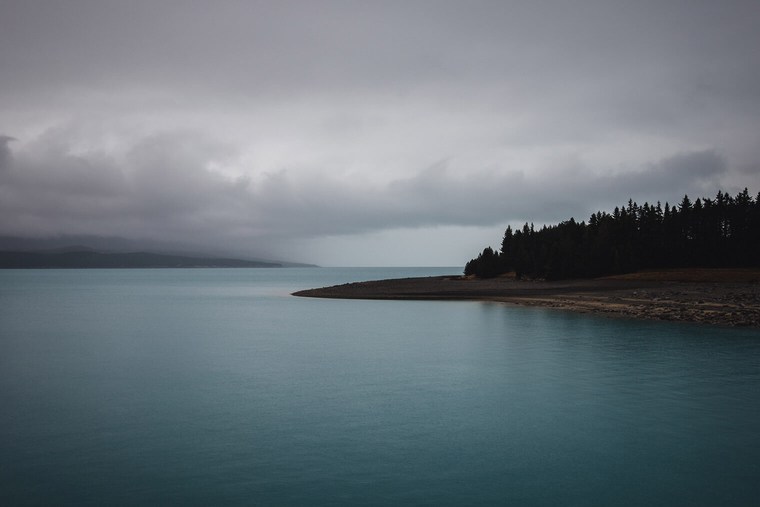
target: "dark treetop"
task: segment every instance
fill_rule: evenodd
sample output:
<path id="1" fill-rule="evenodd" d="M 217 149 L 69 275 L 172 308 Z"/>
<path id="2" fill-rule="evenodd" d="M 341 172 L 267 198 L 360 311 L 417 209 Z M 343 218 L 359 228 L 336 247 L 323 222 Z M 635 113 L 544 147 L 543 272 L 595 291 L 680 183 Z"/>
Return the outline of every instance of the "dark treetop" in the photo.
<path id="1" fill-rule="evenodd" d="M 734 197 L 719 191 L 714 199 L 699 198 L 692 202 L 686 195 L 678 206 L 645 203 L 642 207 L 630 199 L 626 207 L 615 208 L 611 214 L 601 211 L 592 214 L 588 222 L 577 222 L 572 218 L 556 225 L 544 226 L 539 230 L 526 223 L 521 230 L 506 229 L 500 252 L 488 247 L 477 257 L 466 264 L 464 274 L 490 278 L 513 270 L 517 277 L 555 279 L 579 277 L 592 277 L 631 272 L 643 269 L 683 267 L 760 267 L 760 193 L 754 200 L 746 188 Z"/>

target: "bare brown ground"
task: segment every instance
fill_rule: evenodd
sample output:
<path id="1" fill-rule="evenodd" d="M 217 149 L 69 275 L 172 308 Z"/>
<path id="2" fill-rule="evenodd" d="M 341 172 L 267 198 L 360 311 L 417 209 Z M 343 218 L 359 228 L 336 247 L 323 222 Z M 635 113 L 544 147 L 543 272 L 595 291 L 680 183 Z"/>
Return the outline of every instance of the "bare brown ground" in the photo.
<path id="1" fill-rule="evenodd" d="M 489 279 L 474 279 L 457 276 L 447 276 L 385 280 L 361 282 L 295 292 L 295 296 L 350 299 L 439 300 L 469 300 L 496 301 L 515 304 L 556 308 L 581 312 L 623 317 L 705 323 L 719 325 L 760 327 L 760 270 L 744 269 L 694 269 L 643 272 L 595 279 L 552 281 L 515 280 L 512 275 Z"/>

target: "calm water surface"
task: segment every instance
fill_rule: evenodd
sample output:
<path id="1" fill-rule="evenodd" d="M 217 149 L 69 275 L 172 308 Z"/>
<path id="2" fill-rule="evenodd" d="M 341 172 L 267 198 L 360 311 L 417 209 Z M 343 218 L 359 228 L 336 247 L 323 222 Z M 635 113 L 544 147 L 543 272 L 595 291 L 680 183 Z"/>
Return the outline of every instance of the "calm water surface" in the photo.
<path id="1" fill-rule="evenodd" d="M 289 297 L 293 290 L 366 279 L 456 273 L 459 269 L 293 269 L 101 270 L 0 271 L 0 505 L 568 505 L 757 505 L 760 491 L 760 333 L 756 331 L 594 318 L 561 312 L 473 302 L 340 301 Z"/>

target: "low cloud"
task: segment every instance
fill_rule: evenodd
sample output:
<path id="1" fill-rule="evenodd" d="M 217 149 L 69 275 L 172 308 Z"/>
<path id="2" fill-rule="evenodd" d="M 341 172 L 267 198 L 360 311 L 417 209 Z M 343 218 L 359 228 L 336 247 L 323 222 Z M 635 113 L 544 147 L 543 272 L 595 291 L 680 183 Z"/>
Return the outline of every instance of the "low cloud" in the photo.
<path id="1" fill-rule="evenodd" d="M 16 140 L 10 136 L 0 135 L 0 174 L 7 170 L 10 166 L 12 160 L 12 156 L 11 151 L 9 145 L 10 142 Z"/>
<path id="2" fill-rule="evenodd" d="M 448 227 L 486 227 L 511 222 L 550 222 L 574 216 L 584 220 L 591 212 L 624 203 L 629 197 L 639 200 L 675 200 L 685 192 L 712 194 L 728 170 L 725 159 L 713 150 L 679 153 L 631 171 L 616 174 L 582 164 L 576 159 L 556 160 L 549 172 L 527 176 L 525 171 L 505 168 L 480 169 L 462 166 L 458 160 L 448 159 L 387 182 L 363 182 L 331 176 L 329 170 L 307 176 L 283 169 L 250 177 L 225 175 L 219 168 L 236 161 L 239 154 L 233 146 L 213 141 L 196 132 L 179 131 L 140 137 L 116 154 L 102 150 L 76 151 L 74 141 L 67 141 L 64 131 L 55 131 L 26 144 L 15 153 L 8 148 L 11 137 L 2 137 L 4 168 L 0 181 L 0 234 L 34 236 L 89 234 L 170 241 L 187 245 L 261 255 L 279 254 L 290 245 L 324 236 L 372 234 L 388 230 Z"/>

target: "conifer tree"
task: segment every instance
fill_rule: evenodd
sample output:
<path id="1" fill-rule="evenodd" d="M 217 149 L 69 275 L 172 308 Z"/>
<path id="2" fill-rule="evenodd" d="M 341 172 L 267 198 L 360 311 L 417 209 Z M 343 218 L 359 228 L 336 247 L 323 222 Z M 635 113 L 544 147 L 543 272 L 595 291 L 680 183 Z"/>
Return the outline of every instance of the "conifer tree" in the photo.
<path id="1" fill-rule="evenodd" d="M 645 203 L 642 207 L 630 198 L 626 206 L 616 207 L 612 214 L 602 211 L 592 213 L 588 222 L 577 222 L 572 218 L 556 225 L 544 226 L 537 230 L 534 225 L 526 222 L 522 228 L 514 231 L 508 226 L 502 239 L 500 252 L 488 248 L 465 265 L 465 273 L 483 277 L 495 276 L 513 270 L 517 277 L 548 278 L 588 277 L 651 268 L 700 266 L 713 267 L 760 266 L 760 194 L 754 199 L 746 188 L 733 197 L 719 190 L 715 198 L 697 198 L 693 203 L 686 194 L 678 206 Z"/>

